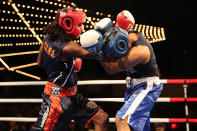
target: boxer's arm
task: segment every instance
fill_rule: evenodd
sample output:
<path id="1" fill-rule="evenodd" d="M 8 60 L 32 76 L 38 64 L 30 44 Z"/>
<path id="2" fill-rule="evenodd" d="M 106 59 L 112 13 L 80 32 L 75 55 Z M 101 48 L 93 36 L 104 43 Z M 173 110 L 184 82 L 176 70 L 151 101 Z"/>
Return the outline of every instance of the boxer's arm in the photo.
<path id="1" fill-rule="evenodd" d="M 145 63 L 149 62 L 150 58 L 150 51 L 148 47 L 144 46 L 138 46 L 131 48 L 127 54 L 127 55 L 120 58 L 114 61 L 111 61 L 107 60 L 101 61 L 101 64 L 105 70 L 108 74 L 113 74 L 124 71 L 127 71 L 135 66 L 139 64 L 147 64 Z"/>
<path id="2" fill-rule="evenodd" d="M 37 63 L 39 66 L 43 66 L 43 52 L 44 54 L 43 42 L 40 47 L 37 59 Z"/>
<path id="3" fill-rule="evenodd" d="M 86 58 L 91 59 L 95 58 L 95 55 L 85 49 L 76 43 L 77 42 L 72 41 L 64 47 L 62 53 L 63 57 L 75 57 Z"/>

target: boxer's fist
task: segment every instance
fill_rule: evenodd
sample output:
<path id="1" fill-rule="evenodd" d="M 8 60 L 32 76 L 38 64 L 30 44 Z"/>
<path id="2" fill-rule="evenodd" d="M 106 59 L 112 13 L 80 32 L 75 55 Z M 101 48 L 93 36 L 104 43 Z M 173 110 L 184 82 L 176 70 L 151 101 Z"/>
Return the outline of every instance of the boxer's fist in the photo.
<path id="1" fill-rule="evenodd" d="M 80 40 L 80 42 L 81 46 L 90 52 L 94 54 L 98 54 L 101 49 L 102 49 L 102 45 L 103 37 L 100 32 L 97 31 L 93 29 L 89 30 L 81 35 Z"/>
<path id="2" fill-rule="evenodd" d="M 75 61 L 74 72 L 79 72 L 81 70 L 82 64 L 82 59 L 80 58 L 75 58 Z"/>
<path id="3" fill-rule="evenodd" d="M 107 31 L 113 27 L 113 24 L 110 18 L 104 18 L 100 20 L 94 27 L 94 29 L 98 31 L 104 36 L 104 35 Z"/>

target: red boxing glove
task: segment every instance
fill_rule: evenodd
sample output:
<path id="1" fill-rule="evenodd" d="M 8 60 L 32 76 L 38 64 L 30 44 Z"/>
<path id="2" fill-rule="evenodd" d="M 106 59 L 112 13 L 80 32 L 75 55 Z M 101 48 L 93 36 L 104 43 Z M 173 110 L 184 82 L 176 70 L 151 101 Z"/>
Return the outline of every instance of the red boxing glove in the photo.
<path id="1" fill-rule="evenodd" d="M 81 70 L 82 64 L 82 59 L 80 58 L 76 58 L 75 61 L 75 65 L 74 72 L 79 72 Z"/>

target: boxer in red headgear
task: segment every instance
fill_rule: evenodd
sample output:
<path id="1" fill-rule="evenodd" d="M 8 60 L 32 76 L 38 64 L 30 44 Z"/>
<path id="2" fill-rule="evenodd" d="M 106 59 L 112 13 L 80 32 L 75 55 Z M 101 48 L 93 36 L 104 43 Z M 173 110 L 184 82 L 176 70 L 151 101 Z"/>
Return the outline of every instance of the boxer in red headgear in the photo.
<path id="1" fill-rule="evenodd" d="M 77 77 L 76 73 L 80 71 L 82 65 L 82 61 L 79 57 L 94 57 L 94 55 L 77 44 L 74 39 L 78 37 L 84 29 L 85 16 L 84 12 L 80 10 L 76 10 L 70 7 L 58 10 L 55 21 L 51 23 L 51 24 L 44 28 L 45 37 L 41 46 L 37 60 L 38 65 L 43 66 L 45 70 L 48 77 L 48 80 L 45 86 L 43 94 L 43 100 L 40 112 L 36 123 L 33 131 L 65 131 L 69 130 L 69 126 L 72 119 L 77 124 L 85 128 L 87 128 L 90 123 L 93 122 L 95 126 L 95 131 L 107 131 L 108 114 L 101 109 L 95 102 L 89 100 L 81 95 L 77 91 Z"/>
<path id="2" fill-rule="evenodd" d="M 135 22 L 135 20 L 133 16 L 129 11 L 125 10 L 122 11 L 118 14 L 116 19 L 116 23 L 115 27 L 118 27 L 123 29 L 127 31 L 128 31 L 134 26 Z"/>

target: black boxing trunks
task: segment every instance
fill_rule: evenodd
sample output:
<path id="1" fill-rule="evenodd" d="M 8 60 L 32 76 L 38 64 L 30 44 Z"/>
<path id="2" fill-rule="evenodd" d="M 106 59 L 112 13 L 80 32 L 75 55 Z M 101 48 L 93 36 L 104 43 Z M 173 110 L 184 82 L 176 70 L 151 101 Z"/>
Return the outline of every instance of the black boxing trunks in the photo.
<path id="1" fill-rule="evenodd" d="M 34 131 L 36 130 L 49 131 L 60 131 L 64 130 L 65 131 L 69 130 L 69 127 L 72 119 L 75 123 L 84 127 L 87 128 L 88 126 L 94 118 L 102 109 L 94 102 L 89 100 L 81 95 L 77 93 L 77 86 L 69 87 L 60 87 L 56 84 L 50 83 L 52 82 L 47 82 L 47 83 L 44 90 L 43 97 L 43 101 L 41 106 L 41 110 L 40 110 L 38 119 L 35 125 Z"/>

